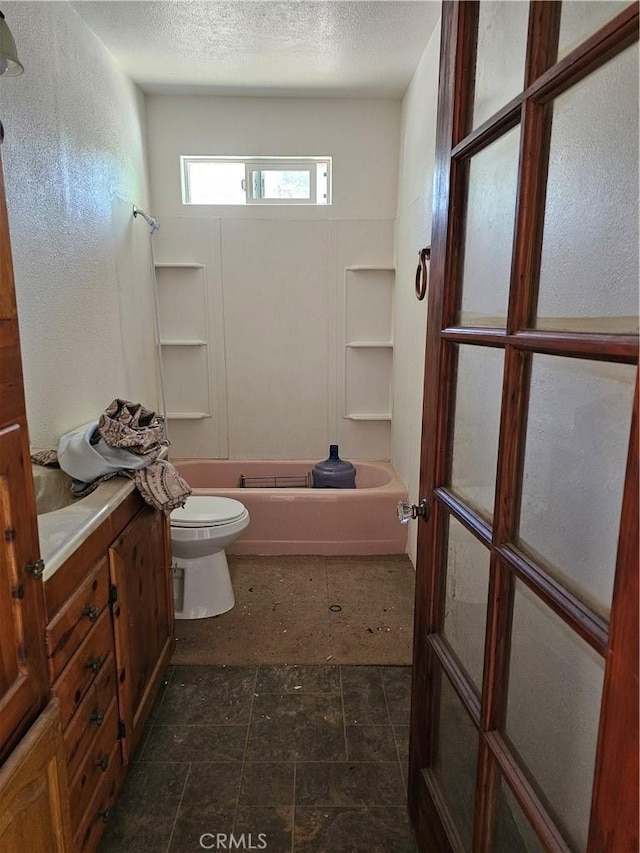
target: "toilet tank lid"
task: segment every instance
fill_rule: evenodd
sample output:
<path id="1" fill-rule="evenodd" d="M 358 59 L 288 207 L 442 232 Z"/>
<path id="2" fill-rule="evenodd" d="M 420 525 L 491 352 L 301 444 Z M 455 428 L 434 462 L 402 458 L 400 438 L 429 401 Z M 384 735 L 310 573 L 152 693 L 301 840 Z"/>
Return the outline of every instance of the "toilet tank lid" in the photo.
<path id="1" fill-rule="evenodd" d="M 170 515 L 171 525 L 183 527 L 210 526 L 220 524 L 229 523 L 238 519 L 246 513 L 246 509 L 242 503 L 233 499 L 216 496 L 204 496 L 196 495 L 188 498 L 184 507 L 173 510 Z"/>

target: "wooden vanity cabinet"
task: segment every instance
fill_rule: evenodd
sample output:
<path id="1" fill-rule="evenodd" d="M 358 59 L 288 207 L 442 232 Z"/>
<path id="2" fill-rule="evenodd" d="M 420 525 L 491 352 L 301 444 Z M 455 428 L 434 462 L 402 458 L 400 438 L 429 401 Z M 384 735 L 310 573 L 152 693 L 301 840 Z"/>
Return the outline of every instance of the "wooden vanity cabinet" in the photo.
<path id="1" fill-rule="evenodd" d="M 113 604 L 116 658 L 121 715 L 127 735 L 122 739 L 123 757 L 125 763 L 138 744 L 173 651 L 174 643 L 174 617 L 172 575 L 170 569 L 170 542 L 168 522 L 165 516 L 146 507 L 139 512 L 109 549 L 109 561 L 112 582 L 117 589 L 117 598 Z"/>
<path id="2" fill-rule="evenodd" d="M 65 761 L 69 782 L 71 824 L 75 851 L 95 851 L 122 783 L 129 758 L 139 741 L 173 651 L 173 607 L 167 518 L 145 504 L 134 491 L 45 583 L 47 659 L 52 693 L 60 703 Z"/>
<path id="3" fill-rule="evenodd" d="M 41 581 L 37 577 L 40 567 L 34 490 L 29 459 L 29 445 L 22 377 L 21 357 L 10 240 L 1 163 L 0 159 L 0 766 L 27 731 L 47 702 L 47 675 L 42 630 L 44 623 L 44 601 Z"/>
<path id="4" fill-rule="evenodd" d="M 67 781 L 59 705 L 54 699 L 48 706 L 0 770 L 0 850 L 12 853 L 67 853 L 72 850 L 73 840 L 69 815 Z"/>

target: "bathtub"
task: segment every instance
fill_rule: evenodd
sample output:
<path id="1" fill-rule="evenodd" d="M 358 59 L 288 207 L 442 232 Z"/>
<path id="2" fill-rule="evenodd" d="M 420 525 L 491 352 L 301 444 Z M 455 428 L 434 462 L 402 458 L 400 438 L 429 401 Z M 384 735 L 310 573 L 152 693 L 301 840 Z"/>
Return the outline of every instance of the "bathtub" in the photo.
<path id="1" fill-rule="evenodd" d="M 396 505 L 399 500 L 407 500 L 407 490 L 390 463 L 382 461 L 356 461 L 356 489 L 270 488 L 238 488 L 240 477 L 303 476 L 311 471 L 315 461 L 230 461 L 226 460 L 174 459 L 173 464 L 192 487 L 194 495 L 217 495 L 238 499 L 249 509 L 251 523 L 227 552 L 234 554 L 257 555 L 377 555 L 406 553 L 407 527 L 397 520 Z"/>

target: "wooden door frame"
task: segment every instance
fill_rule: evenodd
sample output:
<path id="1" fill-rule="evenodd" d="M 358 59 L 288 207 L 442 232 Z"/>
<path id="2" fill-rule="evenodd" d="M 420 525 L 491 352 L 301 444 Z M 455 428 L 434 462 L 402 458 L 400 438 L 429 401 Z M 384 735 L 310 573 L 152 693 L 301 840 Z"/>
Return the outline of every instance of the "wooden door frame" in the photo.
<path id="1" fill-rule="evenodd" d="M 502 773 L 546 849 L 567 851 L 567 846 L 498 733 L 505 717 L 509 642 L 515 577 L 527 584 L 551 609 L 606 660 L 588 850 L 637 850 L 638 776 L 638 391 L 636 387 L 612 606 L 608 623 L 517 549 L 513 543 L 518 526 L 531 352 L 638 364 L 638 335 L 534 331 L 542 236 L 552 100 L 638 39 L 638 3 L 631 5 L 556 64 L 561 4 L 535 0 L 531 3 L 524 90 L 481 126 L 470 131 L 478 18 L 478 2 L 443 2 L 434 196 L 431 274 L 424 381 L 423 434 L 420 464 L 421 496 L 433 497 L 430 519 L 419 521 L 414 642 L 409 789 L 409 810 L 422 848 L 449 851 L 452 832 L 429 776 L 437 715 L 438 682 L 444 670 L 478 730 L 479 744 L 474 850 L 489 850 L 498 776 Z M 458 326 L 462 272 L 461 253 L 455 250 L 464 234 L 469 158 L 516 125 L 521 125 L 519 176 L 511 283 L 505 330 Z M 456 343 L 498 347 L 506 354 L 493 527 L 445 486 L 451 467 Z M 442 617 L 445 529 L 451 515 L 488 547 L 491 557 L 483 687 L 481 702 L 438 633 Z"/>

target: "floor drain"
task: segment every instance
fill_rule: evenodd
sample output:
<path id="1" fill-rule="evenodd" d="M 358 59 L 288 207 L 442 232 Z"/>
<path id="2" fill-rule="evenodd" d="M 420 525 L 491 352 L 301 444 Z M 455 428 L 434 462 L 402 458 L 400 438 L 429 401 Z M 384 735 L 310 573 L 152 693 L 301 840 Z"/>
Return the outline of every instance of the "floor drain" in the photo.
<path id="1" fill-rule="evenodd" d="M 342 609 L 340 605 L 336 604 L 333 604 L 329 606 L 329 610 L 333 612 L 340 612 Z"/>

